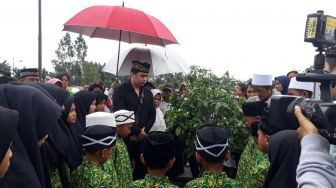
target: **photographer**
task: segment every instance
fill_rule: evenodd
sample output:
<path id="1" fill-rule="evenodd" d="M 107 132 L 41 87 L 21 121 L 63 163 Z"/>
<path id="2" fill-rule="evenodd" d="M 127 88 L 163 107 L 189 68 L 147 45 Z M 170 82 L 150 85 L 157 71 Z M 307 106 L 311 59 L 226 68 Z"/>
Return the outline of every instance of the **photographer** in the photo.
<path id="1" fill-rule="evenodd" d="M 329 143 L 324 137 L 320 136 L 317 128 L 303 115 L 300 107 L 296 106 L 295 109 L 295 115 L 299 122 L 300 126 L 297 130 L 297 134 L 301 141 L 301 152 L 300 161 L 297 170 L 296 178 L 298 183 L 298 187 L 321 187 L 325 188 L 330 187 L 336 187 L 336 169 L 332 164 L 333 160 L 332 159 L 328 152 L 329 150 Z"/>
<path id="2" fill-rule="evenodd" d="M 336 46 L 332 46 L 334 47 L 331 47 L 327 50 L 325 56 L 326 54 L 326 61 L 324 70 L 329 73 L 334 74 L 336 74 Z M 332 100 L 336 100 L 336 88 L 334 83 L 331 88 Z"/>
<path id="3" fill-rule="evenodd" d="M 332 74 L 336 74 L 336 46 L 335 46 L 328 48 L 328 50 L 326 52 L 326 61 L 324 70 Z M 334 161 L 334 165 L 336 168 L 336 145 L 330 145 L 330 153 L 332 156 Z M 336 101 L 336 88 L 334 83 L 331 88 L 331 94 L 332 100 Z"/>

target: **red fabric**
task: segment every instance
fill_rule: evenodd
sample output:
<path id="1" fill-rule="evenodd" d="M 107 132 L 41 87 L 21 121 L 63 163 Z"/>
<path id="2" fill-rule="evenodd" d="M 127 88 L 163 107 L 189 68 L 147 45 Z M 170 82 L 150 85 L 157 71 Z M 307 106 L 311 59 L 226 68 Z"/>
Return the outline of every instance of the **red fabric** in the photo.
<path id="1" fill-rule="evenodd" d="M 139 10 L 135 9 L 118 6 L 92 6 L 81 11 L 64 24 L 64 31 L 70 31 L 87 35 L 91 37 L 119 40 L 119 34 L 121 29 L 122 35 L 121 40 L 130 43 L 143 43 L 164 46 L 168 44 L 178 43 L 176 39 L 164 24 L 154 17 L 147 14 Z"/>

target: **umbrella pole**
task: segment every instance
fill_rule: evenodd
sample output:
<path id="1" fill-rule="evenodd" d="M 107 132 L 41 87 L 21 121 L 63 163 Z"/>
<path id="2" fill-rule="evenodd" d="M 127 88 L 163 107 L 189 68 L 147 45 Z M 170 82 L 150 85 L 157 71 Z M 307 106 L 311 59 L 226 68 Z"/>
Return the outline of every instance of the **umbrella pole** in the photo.
<path id="1" fill-rule="evenodd" d="M 116 80 L 118 80 L 118 71 L 119 65 L 120 51 L 121 42 L 122 30 L 120 30 L 119 35 L 119 41 L 118 50 L 117 63 L 116 76 Z M 122 7 L 124 7 L 124 2 L 123 0 Z"/>
<path id="2" fill-rule="evenodd" d="M 118 72 L 119 67 L 119 63 L 120 53 L 121 39 L 122 32 L 120 29 L 119 36 L 119 40 L 118 51 L 117 62 L 116 77 L 117 81 L 118 79 L 118 74 L 119 70 Z"/>

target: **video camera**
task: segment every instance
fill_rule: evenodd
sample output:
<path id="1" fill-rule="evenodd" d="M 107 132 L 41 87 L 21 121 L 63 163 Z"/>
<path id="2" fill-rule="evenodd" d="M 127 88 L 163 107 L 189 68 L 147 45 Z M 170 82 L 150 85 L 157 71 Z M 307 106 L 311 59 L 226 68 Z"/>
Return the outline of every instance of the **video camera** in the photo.
<path id="1" fill-rule="evenodd" d="M 331 92 L 330 88 L 336 79 L 336 75 L 327 73 L 324 70 L 325 60 L 325 56 L 323 53 L 328 48 L 336 45 L 336 38 L 335 34 L 336 30 L 336 18 L 328 15 L 324 15 L 323 11 L 317 11 L 317 13 L 309 14 L 307 17 L 304 42 L 311 42 L 317 49 L 318 54 L 314 57 L 314 69 L 306 73 L 298 74 L 297 79 L 298 81 L 307 82 L 319 82 L 321 93 L 320 100 L 310 99 L 305 99 L 301 97 L 289 96 L 272 96 L 269 118 L 269 126 L 273 133 L 283 130 L 293 129 L 297 129 L 299 125 L 294 113 L 294 109 L 295 105 L 300 106 L 304 115 L 318 128 L 321 135 L 328 139 L 331 144 L 336 144 L 336 104 L 332 103 Z"/>

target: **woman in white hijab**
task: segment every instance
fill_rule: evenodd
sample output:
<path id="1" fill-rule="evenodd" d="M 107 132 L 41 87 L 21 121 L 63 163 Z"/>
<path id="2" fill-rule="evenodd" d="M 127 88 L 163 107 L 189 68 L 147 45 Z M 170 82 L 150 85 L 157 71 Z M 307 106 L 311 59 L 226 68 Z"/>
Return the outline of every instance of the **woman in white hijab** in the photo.
<path id="1" fill-rule="evenodd" d="M 159 107 L 162 101 L 162 92 L 160 90 L 156 89 L 152 89 L 151 91 L 153 95 L 154 105 L 156 109 L 156 119 L 152 127 L 149 132 L 154 131 L 166 131 L 167 129 L 164 119 L 164 116 L 162 112 Z"/>

